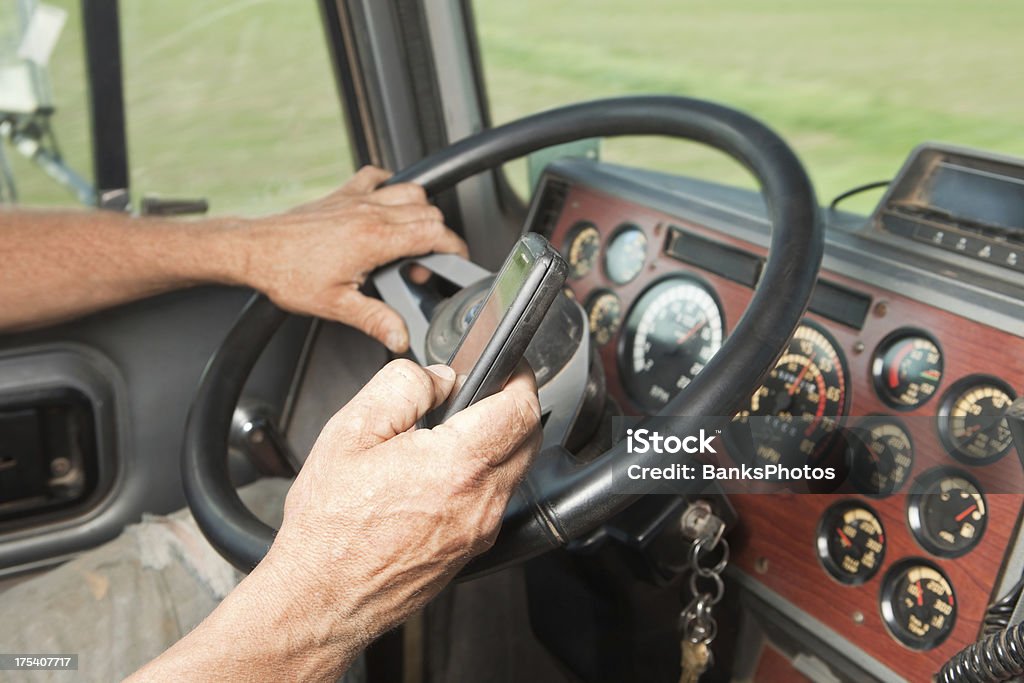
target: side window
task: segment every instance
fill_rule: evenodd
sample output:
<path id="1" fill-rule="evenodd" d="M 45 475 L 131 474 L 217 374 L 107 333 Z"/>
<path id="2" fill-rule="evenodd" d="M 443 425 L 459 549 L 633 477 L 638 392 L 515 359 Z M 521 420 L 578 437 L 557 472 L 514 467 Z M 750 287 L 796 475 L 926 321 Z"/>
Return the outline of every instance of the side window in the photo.
<path id="1" fill-rule="evenodd" d="M 285 0 L 225 3 L 182 1 L 120 0 L 122 66 L 132 202 L 137 206 L 143 195 L 180 199 L 208 199 L 211 213 L 260 214 L 281 210 L 327 193 L 352 174 L 352 161 L 316 2 Z M 4 0 L 0 8 L 0 201 L 10 201 L 12 184 L 21 205 L 80 206 L 73 189 L 50 174 L 35 152 L 58 140 L 61 163 L 88 188 L 92 185 L 92 152 L 88 86 L 82 32 L 81 0 Z M 20 53 L 34 13 L 63 19 L 63 26 L 44 64 L 26 60 Z"/>
<path id="2" fill-rule="evenodd" d="M 0 203 L 51 206 L 74 206 L 79 204 L 78 192 L 90 193 L 92 167 L 87 86 L 82 38 L 80 2 L 73 0 L 52 1 L 44 4 L 31 0 L 7 0 L 0 4 Z"/>
<path id="3" fill-rule="evenodd" d="M 121 16 L 127 126 L 133 197 L 137 200 L 143 193 L 176 198 L 208 198 L 212 213 L 257 214 L 281 210 L 329 192 L 353 172 L 344 125 L 316 3 L 275 0 L 256 2 L 213 3 L 200 0 L 157 2 L 149 0 L 121 0 Z"/>

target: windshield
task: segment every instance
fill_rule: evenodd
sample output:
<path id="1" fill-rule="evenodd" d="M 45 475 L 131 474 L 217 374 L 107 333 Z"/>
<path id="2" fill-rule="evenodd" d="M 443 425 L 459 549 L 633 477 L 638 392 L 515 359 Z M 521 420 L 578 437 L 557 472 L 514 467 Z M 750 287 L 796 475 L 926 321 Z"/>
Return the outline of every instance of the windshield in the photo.
<path id="1" fill-rule="evenodd" d="M 994 0 L 864 0 L 854 3 L 831 0 L 700 0 L 564 0 L 560 2 L 475 0 L 474 8 L 492 117 L 495 125 L 553 106 L 597 97 L 656 93 L 684 95 L 719 101 L 753 114 L 775 128 L 792 144 L 808 168 L 822 202 L 855 185 L 892 178 L 913 146 L 929 139 L 1024 156 L 1024 91 L 1020 81 L 1024 50 L 1019 28 L 1024 24 L 1024 4 Z M 750 177 L 729 160 L 689 145 L 636 139 L 603 142 L 601 155 L 604 160 L 750 186 Z M 881 195 L 876 191 L 851 200 L 845 207 L 868 213 Z M 512 170 L 513 184 L 525 189 L 525 177 Z"/>

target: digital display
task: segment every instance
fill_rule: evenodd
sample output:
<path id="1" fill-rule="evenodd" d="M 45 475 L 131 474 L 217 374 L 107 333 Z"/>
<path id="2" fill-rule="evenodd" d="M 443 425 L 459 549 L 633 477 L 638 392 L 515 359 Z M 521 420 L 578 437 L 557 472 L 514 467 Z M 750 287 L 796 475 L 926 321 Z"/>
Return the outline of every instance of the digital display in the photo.
<path id="1" fill-rule="evenodd" d="M 926 183 L 925 192 L 928 205 L 946 212 L 955 218 L 968 220 L 998 227 L 1024 229 L 1024 181 L 948 162 L 941 162 L 935 166 Z"/>

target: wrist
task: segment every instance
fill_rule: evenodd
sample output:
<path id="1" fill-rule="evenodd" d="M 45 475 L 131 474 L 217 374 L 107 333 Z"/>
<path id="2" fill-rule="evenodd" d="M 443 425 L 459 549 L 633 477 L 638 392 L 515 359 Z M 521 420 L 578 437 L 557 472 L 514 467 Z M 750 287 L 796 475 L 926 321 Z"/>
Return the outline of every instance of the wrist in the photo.
<path id="1" fill-rule="evenodd" d="M 347 582 L 328 588 L 318 575 L 310 575 L 303 564 L 292 562 L 290 556 L 273 550 L 223 603 L 224 613 L 218 607 L 216 628 L 236 639 L 239 635 L 237 629 L 240 624 L 245 626 L 244 638 L 252 658 L 262 662 L 261 670 L 278 670 L 281 678 L 294 678 L 304 680 L 336 680 L 374 638 L 366 608 L 356 596 L 348 594 L 355 588 Z"/>

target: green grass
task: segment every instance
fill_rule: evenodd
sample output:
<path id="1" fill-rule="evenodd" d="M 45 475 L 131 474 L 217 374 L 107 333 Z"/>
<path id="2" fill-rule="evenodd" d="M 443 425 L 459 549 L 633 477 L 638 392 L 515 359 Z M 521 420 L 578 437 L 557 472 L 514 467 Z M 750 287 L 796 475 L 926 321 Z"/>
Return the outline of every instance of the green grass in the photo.
<path id="1" fill-rule="evenodd" d="M 637 93 L 681 94 L 720 101 L 754 114 L 784 135 L 803 158 L 823 200 L 859 183 L 892 177 L 911 148 L 924 140 L 941 140 L 1024 156 L 1024 45 L 1018 29 L 1024 24 L 1024 4 L 1005 0 L 771 0 L 586 0 L 538 1 L 476 0 L 475 5 L 494 119 L 500 123 L 539 109 L 583 99 Z M 751 182 L 731 161 L 685 145 L 652 141 L 607 143 L 603 158 L 734 182 Z M 878 194 L 851 205 L 869 211 Z"/>
<path id="2" fill-rule="evenodd" d="M 499 122 L 571 101 L 632 93 L 676 93 L 717 100 L 752 113 L 785 135 L 803 158 L 824 200 L 853 185 L 894 175 L 911 147 L 924 140 L 940 140 L 1024 156 L 1024 3 L 1006 0 L 641 0 L 478 0 L 474 1 L 494 119 Z M 209 197 L 216 212 L 262 213 L 322 194 L 350 173 L 351 166 L 315 4 L 290 0 L 233 0 L 226 2 L 122 0 L 123 40 L 133 193 Z M 58 131 L 69 161 L 86 172 L 90 165 L 77 0 L 49 0 L 69 9 L 72 16 L 52 63 Z M 604 159 L 743 184 L 751 181 L 726 158 L 682 143 L 632 139 L 606 142 Z M 28 164 L 18 163 L 18 175 L 25 203 L 74 203 L 69 195 Z M 849 204 L 869 211 L 878 194 Z M 525 189 L 525 168 L 516 165 L 513 180 Z"/>

